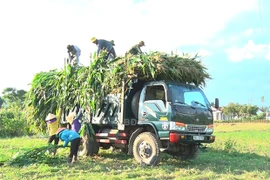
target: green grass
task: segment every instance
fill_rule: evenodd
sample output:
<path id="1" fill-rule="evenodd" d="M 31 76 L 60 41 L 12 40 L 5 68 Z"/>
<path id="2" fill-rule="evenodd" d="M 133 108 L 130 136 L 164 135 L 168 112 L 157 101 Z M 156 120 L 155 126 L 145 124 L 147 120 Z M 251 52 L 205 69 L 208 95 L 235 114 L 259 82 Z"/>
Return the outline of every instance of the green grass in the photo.
<path id="1" fill-rule="evenodd" d="M 66 159 L 69 149 L 65 148 L 59 149 L 56 157 L 57 161 L 51 161 L 51 164 L 46 161 L 39 161 L 29 165 L 23 166 L 10 165 L 6 163 L 0 167 L 0 179 L 70 179 L 122 179 L 197 179 L 270 179 L 270 128 L 264 128 L 269 124 L 262 126 L 260 124 L 261 129 L 254 124 L 250 124 L 255 130 L 246 126 L 242 130 L 241 128 L 231 131 L 228 124 L 219 124 L 216 128 L 216 142 L 209 145 L 205 151 L 201 151 L 197 159 L 187 162 L 179 160 L 167 154 L 162 154 L 162 161 L 157 167 L 143 167 L 137 164 L 132 156 L 128 156 L 119 152 L 104 151 L 100 151 L 99 155 L 94 157 L 80 157 L 79 161 L 71 167 L 67 166 Z M 45 146 L 47 142 L 46 138 L 24 137 L 20 138 L 0 139 L 0 161 L 5 162 L 9 160 L 14 155 L 19 152 L 24 152 L 32 148 Z M 49 156 L 46 158 L 53 158 Z"/>

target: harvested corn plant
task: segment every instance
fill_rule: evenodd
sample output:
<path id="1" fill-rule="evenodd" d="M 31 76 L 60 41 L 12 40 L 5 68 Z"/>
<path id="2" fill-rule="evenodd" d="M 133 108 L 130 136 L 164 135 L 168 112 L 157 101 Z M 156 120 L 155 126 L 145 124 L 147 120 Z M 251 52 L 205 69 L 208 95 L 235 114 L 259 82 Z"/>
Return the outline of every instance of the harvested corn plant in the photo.
<path id="1" fill-rule="evenodd" d="M 9 161 L 5 162 L 4 161 L 4 165 L 21 166 L 25 166 L 37 163 L 42 164 L 40 163 L 52 165 L 55 164 L 59 164 L 59 162 L 65 162 L 63 158 L 59 156 L 53 156 L 50 154 L 54 151 L 57 151 L 57 149 L 62 148 L 64 147 L 62 146 L 57 146 L 52 145 L 48 146 L 45 146 L 36 148 L 32 148 L 27 150 L 21 151 L 16 153 Z"/>

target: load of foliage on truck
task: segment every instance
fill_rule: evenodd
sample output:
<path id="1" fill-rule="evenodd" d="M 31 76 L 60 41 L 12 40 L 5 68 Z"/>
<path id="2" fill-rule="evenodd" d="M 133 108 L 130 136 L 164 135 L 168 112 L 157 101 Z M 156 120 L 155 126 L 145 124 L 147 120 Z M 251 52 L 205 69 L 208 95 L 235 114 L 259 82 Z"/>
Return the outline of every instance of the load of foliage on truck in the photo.
<path id="1" fill-rule="evenodd" d="M 98 56 L 94 55 L 93 62 L 88 66 L 73 66 L 66 63 L 62 69 L 56 69 L 45 72 L 36 73 L 31 83 L 31 87 L 27 95 L 28 115 L 29 117 L 37 120 L 36 126 L 44 130 L 45 123 L 44 120 L 48 113 L 57 113 L 57 111 L 63 107 L 66 108 L 73 108 L 76 104 L 80 104 L 83 109 L 95 112 L 106 95 L 112 93 L 117 93 L 121 91 L 121 84 L 123 81 L 128 85 L 133 79 L 146 80 L 170 80 L 194 85 L 200 87 L 205 87 L 207 79 L 211 79 L 211 76 L 207 72 L 207 68 L 202 63 L 200 58 L 197 54 L 193 56 L 186 54 L 179 55 L 173 54 L 168 54 L 160 52 L 150 52 L 149 54 L 145 54 L 134 56 L 122 56 L 118 57 L 113 60 L 108 62 L 104 59 L 105 55 Z"/>

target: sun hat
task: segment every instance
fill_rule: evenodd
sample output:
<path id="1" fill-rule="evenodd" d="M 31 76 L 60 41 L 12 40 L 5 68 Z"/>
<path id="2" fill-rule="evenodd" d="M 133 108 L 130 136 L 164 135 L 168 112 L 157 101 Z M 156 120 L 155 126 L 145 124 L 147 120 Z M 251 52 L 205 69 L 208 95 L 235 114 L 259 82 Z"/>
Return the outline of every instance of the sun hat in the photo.
<path id="1" fill-rule="evenodd" d="M 114 40 L 112 40 L 110 41 L 113 46 L 115 45 L 114 42 Z"/>
<path id="2" fill-rule="evenodd" d="M 59 127 L 56 133 L 56 136 L 59 137 L 60 133 L 67 128 L 62 127 L 60 129 Z"/>
<path id="3" fill-rule="evenodd" d="M 73 112 L 69 113 L 69 114 L 66 118 L 69 123 L 72 124 L 76 115 L 75 112 Z"/>
<path id="4" fill-rule="evenodd" d="M 97 40 L 95 37 L 92 37 L 91 40 L 93 43 Z"/>
<path id="5" fill-rule="evenodd" d="M 57 118 L 56 115 L 49 113 L 46 118 L 45 121 L 49 121 L 53 119 L 56 119 Z"/>

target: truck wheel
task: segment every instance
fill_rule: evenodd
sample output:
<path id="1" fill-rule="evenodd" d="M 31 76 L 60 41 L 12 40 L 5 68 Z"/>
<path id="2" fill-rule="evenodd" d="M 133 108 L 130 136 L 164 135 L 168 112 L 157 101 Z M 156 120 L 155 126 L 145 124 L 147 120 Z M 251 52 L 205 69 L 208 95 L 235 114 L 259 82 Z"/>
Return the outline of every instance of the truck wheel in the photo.
<path id="1" fill-rule="evenodd" d="M 196 159 L 198 157 L 199 151 L 199 146 L 196 144 L 193 144 L 186 146 L 185 150 L 181 156 L 182 161 L 183 160 L 187 160 Z"/>
<path id="2" fill-rule="evenodd" d="M 141 91 L 137 91 L 134 95 L 132 99 L 131 105 L 131 109 L 133 114 L 136 119 L 138 119 L 138 112 L 139 106 L 139 102 Z"/>
<path id="3" fill-rule="evenodd" d="M 127 154 L 128 152 L 128 148 L 124 148 L 120 150 L 122 152 L 120 153 Z"/>
<path id="4" fill-rule="evenodd" d="M 81 140 L 81 144 L 79 148 L 78 155 L 81 156 L 93 156 L 97 154 L 98 154 L 99 149 L 99 145 L 96 141 L 95 138 L 89 136 L 87 132 L 82 138 Z"/>
<path id="5" fill-rule="evenodd" d="M 133 154 L 136 161 L 141 164 L 152 165 L 157 165 L 160 161 L 160 152 L 161 142 L 156 138 L 155 134 L 148 132 L 144 132 L 140 134 L 136 137 L 136 138 L 133 145 Z"/>

